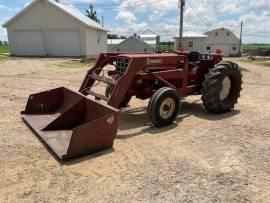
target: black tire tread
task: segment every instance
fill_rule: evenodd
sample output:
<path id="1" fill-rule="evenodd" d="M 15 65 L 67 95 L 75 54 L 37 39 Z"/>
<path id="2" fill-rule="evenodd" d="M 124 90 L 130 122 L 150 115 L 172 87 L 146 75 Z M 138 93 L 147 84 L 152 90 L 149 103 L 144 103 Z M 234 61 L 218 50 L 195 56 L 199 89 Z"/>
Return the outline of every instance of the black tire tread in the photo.
<path id="1" fill-rule="evenodd" d="M 212 113 L 224 113 L 229 111 L 235 107 L 233 106 L 237 103 L 239 96 L 240 98 L 240 92 L 242 89 L 242 75 L 240 67 L 235 63 L 227 61 L 223 61 L 219 63 L 214 67 L 214 68 L 210 70 L 208 74 L 205 75 L 205 79 L 202 83 L 202 91 L 201 89 L 203 103 L 207 110 Z M 236 77 L 238 82 L 237 83 L 236 87 L 230 87 L 232 88 L 236 88 L 236 92 L 235 95 L 237 96 L 232 97 L 232 100 L 226 105 L 221 101 L 220 100 L 220 96 L 219 96 L 222 86 L 222 82 L 224 78 L 228 73 L 233 74 L 235 78 Z"/>

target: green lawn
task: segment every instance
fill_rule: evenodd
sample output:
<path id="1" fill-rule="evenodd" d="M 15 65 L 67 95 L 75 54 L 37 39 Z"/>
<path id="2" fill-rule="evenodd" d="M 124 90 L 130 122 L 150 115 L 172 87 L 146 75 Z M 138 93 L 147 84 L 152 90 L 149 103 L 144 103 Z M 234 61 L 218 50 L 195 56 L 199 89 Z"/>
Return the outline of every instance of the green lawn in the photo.
<path id="1" fill-rule="evenodd" d="M 0 46 L 0 61 L 3 61 L 7 59 L 10 55 L 10 51 L 9 46 Z"/>
<path id="2" fill-rule="evenodd" d="M 67 61 L 56 65 L 57 67 L 62 68 L 86 68 L 90 67 L 90 64 L 88 63 L 83 63 L 78 60 L 70 60 L 72 61 Z"/>
<path id="3" fill-rule="evenodd" d="M 164 51 L 168 51 L 173 52 L 174 50 L 174 44 L 170 44 L 170 47 L 169 44 L 162 44 L 161 43 L 160 48 L 162 52 Z"/>
<path id="4" fill-rule="evenodd" d="M 10 49 L 9 46 L 0 46 L 0 54 L 9 54 L 10 53 Z"/>
<path id="5" fill-rule="evenodd" d="M 243 46 L 243 50 L 248 51 L 253 51 L 258 49 L 259 48 L 270 49 L 270 44 L 244 44 Z"/>

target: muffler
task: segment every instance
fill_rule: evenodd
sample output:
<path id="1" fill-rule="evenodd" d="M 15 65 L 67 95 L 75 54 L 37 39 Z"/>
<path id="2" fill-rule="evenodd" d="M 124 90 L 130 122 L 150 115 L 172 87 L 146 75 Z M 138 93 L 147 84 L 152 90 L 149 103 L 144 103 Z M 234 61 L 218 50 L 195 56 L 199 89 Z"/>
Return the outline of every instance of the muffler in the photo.
<path id="1" fill-rule="evenodd" d="M 94 153 L 112 147 L 114 139 L 117 133 L 118 127 L 118 110 L 110 106 L 103 104 L 63 87 L 55 89 L 36 94 L 30 95 L 25 109 L 21 114 L 23 119 L 57 156 L 60 159 L 65 159 L 77 157 Z"/>

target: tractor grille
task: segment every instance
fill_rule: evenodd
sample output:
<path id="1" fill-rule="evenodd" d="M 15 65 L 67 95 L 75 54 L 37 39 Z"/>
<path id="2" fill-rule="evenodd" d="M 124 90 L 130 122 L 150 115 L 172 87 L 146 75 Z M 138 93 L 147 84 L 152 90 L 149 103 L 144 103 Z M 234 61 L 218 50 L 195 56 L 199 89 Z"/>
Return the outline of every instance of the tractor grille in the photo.
<path id="1" fill-rule="evenodd" d="M 118 75 L 122 75 L 126 72 L 129 62 L 128 58 L 119 58 L 121 57 L 117 58 L 116 71 L 116 72 Z"/>

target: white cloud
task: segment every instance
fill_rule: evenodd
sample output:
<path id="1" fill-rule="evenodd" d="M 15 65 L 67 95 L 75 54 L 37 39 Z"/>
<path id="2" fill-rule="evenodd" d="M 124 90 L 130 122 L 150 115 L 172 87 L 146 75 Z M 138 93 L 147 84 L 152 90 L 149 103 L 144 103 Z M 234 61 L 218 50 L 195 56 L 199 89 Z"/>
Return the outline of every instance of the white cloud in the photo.
<path id="1" fill-rule="evenodd" d="M 16 12 L 20 10 L 20 8 L 18 7 L 13 8 L 5 6 L 6 5 L 0 5 L 0 10 L 2 10 L 12 12 Z"/>
<path id="2" fill-rule="evenodd" d="M 120 35 L 129 36 L 133 35 L 133 33 L 137 33 L 138 34 L 143 31 L 147 29 L 148 28 L 149 28 L 148 24 L 146 22 L 138 23 L 132 22 L 134 23 L 130 23 L 125 26 L 112 26 L 107 28 L 112 31 L 111 32 L 111 33 L 115 33 Z"/>
<path id="3" fill-rule="evenodd" d="M 237 36 L 240 31 L 240 21 L 244 20 L 244 42 L 261 42 L 270 43 L 270 0 L 227 0 L 223 1 L 217 0 L 187 0 L 185 11 L 184 30 L 187 31 L 193 31 L 201 33 L 220 27 L 226 27 L 234 31 Z M 139 33 L 149 28 L 158 33 L 160 33 L 162 40 L 172 40 L 172 37 L 178 35 L 179 29 L 179 9 L 177 6 L 179 0 L 96 0 L 61 0 L 61 2 L 72 5 L 76 3 L 85 3 L 86 6 L 89 3 L 111 5 L 110 8 L 102 7 L 95 7 L 99 12 L 103 12 L 106 16 L 107 11 L 112 9 L 116 11 L 115 22 L 109 26 L 110 32 L 122 35 L 130 35 L 133 33 Z M 190 6 L 188 2 L 192 4 L 193 10 Z M 198 13 L 194 14 L 193 8 Z M 2 8 L 0 4 L 0 10 L 8 8 Z M 202 21 L 197 15 L 201 16 Z M 211 26 L 207 26 L 206 24 L 211 24 Z"/>
<path id="4" fill-rule="evenodd" d="M 121 21 L 125 23 L 132 23 L 138 19 L 136 17 L 135 14 L 130 11 L 126 10 L 120 10 L 115 18 L 117 20 Z"/>
<path id="5" fill-rule="evenodd" d="M 193 8 L 186 2 L 184 26 L 185 31 L 193 31 L 203 33 L 209 30 L 221 27 L 226 27 L 234 31 L 236 35 L 239 35 L 240 29 L 240 21 L 244 20 L 244 42 L 263 42 L 270 43 L 270 4 L 269 0 L 261 0 L 257 1 L 251 0 L 228 0 L 224 1 L 216 0 L 189 0 Z M 146 23 L 148 22 L 149 26 L 148 28 L 152 29 L 162 35 L 162 40 L 172 40 L 173 36 L 178 35 L 179 29 L 179 14 L 177 18 L 167 17 L 171 13 L 178 13 L 177 0 L 156 1 L 152 0 L 122 0 L 120 4 L 116 20 L 124 20 L 125 18 L 129 25 L 129 26 L 120 30 L 124 33 L 128 33 L 135 19 L 140 15 L 147 15 Z M 136 32 L 140 32 L 144 30 L 139 30 Z M 122 19 L 118 17 L 122 15 Z M 210 26 L 205 24 L 212 24 Z M 198 15 L 202 18 L 201 20 Z"/>

